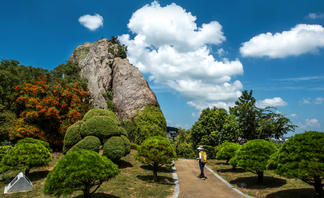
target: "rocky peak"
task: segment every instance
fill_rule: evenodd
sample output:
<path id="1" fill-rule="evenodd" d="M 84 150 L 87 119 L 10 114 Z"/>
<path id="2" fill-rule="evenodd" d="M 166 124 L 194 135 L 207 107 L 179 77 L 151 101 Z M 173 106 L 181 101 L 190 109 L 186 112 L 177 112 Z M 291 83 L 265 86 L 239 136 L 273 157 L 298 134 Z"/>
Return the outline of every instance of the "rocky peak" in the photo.
<path id="1" fill-rule="evenodd" d="M 107 39 L 101 39 L 96 42 L 92 43 L 87 42 L 75 48 L 73 54 L 69 56 L 69 61 L 71 61 L 81 69 L 80 76 L 86 78 L 88 81 L 88 86 L 91 98 L 90 101 L 94 106 L 96 108 L 107 109 L 106 100 L 104 96 L 110 87 L 113 91 L 113 102 L 115 105 L 115 112 L 118 118 L 123 118 L 123 120 L 130 120 L 132 116 L 136 114 L 137 110 L 142 111 L 147 104 L 159 106 L 155 94 L 150 88 L 146 80 L 137 68 L 131 65 L 126 57 L 126 53 L 124 52 L 119 44 L 114 44 Z"/>

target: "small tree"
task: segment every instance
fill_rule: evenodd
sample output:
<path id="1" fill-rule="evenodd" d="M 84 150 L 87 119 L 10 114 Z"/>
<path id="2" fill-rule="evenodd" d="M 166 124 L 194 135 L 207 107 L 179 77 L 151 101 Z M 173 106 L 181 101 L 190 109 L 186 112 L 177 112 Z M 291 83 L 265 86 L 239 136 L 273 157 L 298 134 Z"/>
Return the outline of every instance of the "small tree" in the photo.
<path id="1" fill-rule="evenodd" d="M 166 138 L 158 136 L 154 136 L 146 139 L 141 145 L 138 149 L 137 153 L 134 156 L 135 159 L 142 163 L 147 164 L 153 167 L 154 173 L 154 181 L 157 182 L 157 172 L 158 168 L 167 163 L 168 165 L 172 161 L 177 158 L 175 150 L 172 146 L 169 140 Z"/>
<path id="2" fill-rule="evenodd" d="M 219 159 L 226 160 L 226 163 L 228 163 L 231 158 L 235 156 L 235 152 L 242 146 L 240 144 L 232 143 L 222 148 L 216 155 L 216 159 Z"/>
<path id="3" fill-rule="evenodd" d="M 24 138 L 26 139 L 19 140 L 17 144 L 15 144 L 15 146 L 9 150 L 7 154 L 2 158 L 0 172 L 4 172 L 8 170 L 18 170 L 25 169 L 25 172 L 26 176 L 29 176 L 29 172 L 31 168 L 36 167 L 47 166 L 52 159 L 50 152 L 44 145 L 45 144 L 46 146 L 46 143 L 41 143 L 41 141 L 30 138 Z"/>
<path id="4" fill-rule="evenodd" d="M 273 169 L 274 172 L 282 176 L 289 178 L 297 178 L 315 187 L 316 194 L 318 198 L 323 197 L 323 188 L 324 184 L 322 182 L 324 178 L 324 133 L 315 131 L 307 131 L 301 134 L 297 134 L 289 139 L 282 146 L 271 158 L 267 167 L 269 169 Z"/>
<path id="5" fill-rule="evenodd" d="M 111 160 L 103 156 L 101 156 L 97 153 L 93 151 L 85 150 L 80 150 L 78 151 L 72 152 L 62 157 L 61 159 L 54 168 L 48 175 L 44 187 L 44 193 L 56 196 L 67 195 L 72 193 L 77 190 L 82 190 L 85 198 L 89 198 L 100 186 L 104 182 L 116 176 L 120 171 L 117 165 L 113 164 Z M 91 187 L 97 186 L 94 190 L 90 193 Z"/>
<path id="6" fill-rule="evenodd" d="M 271 142 L 264 140 L 259 139 L 255 139 L 255 140 L 248 141 L 247 143 L 243 144 L 241 148 L 238 151 L 236 155 L 237 161 L 237 165 L 242 167 L 251 172 L 258 174 L 258 183 L 262 183 L 263 179 L 263 171 L 266 170 L 266 167 L 271 155 L 277 151 L 277 149 L 275 145 Z"/>

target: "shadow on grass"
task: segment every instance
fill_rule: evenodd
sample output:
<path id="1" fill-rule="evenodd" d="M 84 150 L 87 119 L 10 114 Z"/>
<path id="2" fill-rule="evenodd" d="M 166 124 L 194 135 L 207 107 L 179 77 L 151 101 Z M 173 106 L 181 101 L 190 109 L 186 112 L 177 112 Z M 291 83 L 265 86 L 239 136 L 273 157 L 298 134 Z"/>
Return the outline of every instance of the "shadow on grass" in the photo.
<path id="1" fill-rule="evenodd" d="M 119 169 L 121 169 L 133 167 L 133 166 L 130 162 L 122 160 L 122 159 L 119 160 L 115 163 L 117 164 Z"/>
<path id="2" fill-rule="evenodd" d="M 275 188 L 280 187 L 286 184 L 287 183 L 285 179 L 276 178 L 274 177 L 264 176 L 263 181 L 261 184 L 257 183 L 258 175 L 251 177 L 244 177 L 238 178 L 229 182 L 234 185 L 237 183 L 239 183 L 243 182 L 247 184 L 247 189 L 258 189 Z"/>
<path id="3" fill-rule="evenodd" d="M 226 173 L 241 173 L 248 172 L 244 170 L 246 169 L 240 168 L 236 168 L 235 170 L 231 169 L 223 169 L 223 172 Z"/>
<path id="4" fill-rule="evenodd" d="M 50 171 L 46 170 L 42 171 L 39 171 L 31 172 L 28 177 L 32 182 L 44 179 L 45 178 L 46 178 Z"/>
<path id="5" fill-rule="evenodd" d="M 310 197 L 310 198 L 314 197 L 314 198 L 316 197 L 315 190 L 316 189 L 307 188 L 303 188 L 301 189 L 294 189 L 284 190 L 273 193 L 267 195 L 266 198 L 271 198 L 288 197 L 301 198 Z"/>
<path id="6" fill-rule="evenodd" d="M 120 198 L 117 196 L 103 193 L 96 193 L 96 192 L 90 196 L 92 197 L 90 198 Z M 82 198 L 84 197 L 83 194 L 82 195 L 78 195 L 78 196 L 72 198 Z"/>
<path id="7" fill-rule="evenodd" d="M 159 167 L 158 170 L 158 172 L 169 173 L 173 172 L 171 171 L 173 170 L 170 170 L 165 167 Z M 140 168 L 151 171 L 153 171 L 153 167 L 148 165 L 141 165 Z"/>
<path id="8" fill-rule="evenodd" d="M 158 182 L 156 183 L 167 185 L 174 185 L 173 181 L 172 183 L 173 179 L 174 178 L 162 176 L 157 176 L 158 178 Z M 149 182 L 150 183 L 154 183 L 154 177 L 152 172 L 152 175 L 137 175 L 137 179 L 138 178 L 143 181 Z M 165 179 L 169 180 L 171 182 L 166 182 Z"/>

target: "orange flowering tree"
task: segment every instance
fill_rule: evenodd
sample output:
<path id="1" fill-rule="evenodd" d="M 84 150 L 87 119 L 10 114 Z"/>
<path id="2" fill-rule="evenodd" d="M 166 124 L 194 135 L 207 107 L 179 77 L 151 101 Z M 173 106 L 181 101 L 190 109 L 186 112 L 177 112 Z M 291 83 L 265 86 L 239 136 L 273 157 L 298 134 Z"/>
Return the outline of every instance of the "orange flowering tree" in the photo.
<path id="1" fill-rule="evenodd" d="M 84 114 L 89 111 L 89 107 L 86 101 L 88 99 L 89 93 L 84 91 L 78 83 L 66 84 L 56 80 L 47 75 L 48 76 L 42 76 L 31 83 L 25 83 L 22 85 L 15 87 L 15 93 L 11 97 L 15 104 L 16 110 L 17 120 L 12 131 L 9 132 L 9 136 L 11 140 L 15 140 L 30 137 L 42 140 L 49 143 L 54 147 L 62 148 L 65 133 L 68 127 L 77 121 L 82 119 Z"/>

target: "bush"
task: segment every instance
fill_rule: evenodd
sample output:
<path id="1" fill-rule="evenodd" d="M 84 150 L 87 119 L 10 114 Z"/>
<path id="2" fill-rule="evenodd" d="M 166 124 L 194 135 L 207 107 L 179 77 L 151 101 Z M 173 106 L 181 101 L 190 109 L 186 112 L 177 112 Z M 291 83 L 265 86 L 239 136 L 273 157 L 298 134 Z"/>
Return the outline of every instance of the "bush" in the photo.
<path id="1" fill-rule="evenodd" d="M 216 157 L 215 149 L 211 146 L 207 145 L 203 145 L 204 151 L 206 152 L 208 160 L 209 159 L 215 159 Z"/>
<path id="2" fill-rule="evenodd" d="M 25 169 L 25 172 L 26 176 L 29 176 L 29 170 L 34 167 L 39 167 L 49 165 L 49 163 L 52 159 L 50 152 L 43 144 L 36 140 L 32 142 L 31 138 L 26 139 L 28 140 L 20 140 L 14 147 L 10 149 L 6 155 L 2 158 L 0 172 L 4 172 L 8 170 L 18 170 Z"/>
<path id="3" fill-rule="evenodd" d="M 119 159 L 124 156 L 125 156 L 125 143 L 121 137 L 115 136 L 116 137 L 112 137 L 104 144 L 103 151 L 103 155 L 107 157 L 113 161 L 115 161 Z"/>
<path id="4" fill-rule="evenodd" d="M 324 177 L 324 133 L 315 131 L 307 131 L 304 133 L 298 134 L 288 139 L 276 153 L 272 155 L 268 165 L 267 166 L 268 169 L 273 169 L 274 172 L 282 176 L 289 178 L 297 178 L 309 184 L 314 186 L 316 191 L 317 197 L 323 196 L 323 183 L 322 181 Z"/>
<path id="5" fill-rule="evenodd" d="M 94 136 L 87 136 L 80 141 L 70 149 L 69 150 L 67 153 L 68 153 L 80 150 L 90 150 L 99 153 L 100 141 L 100 139 Z"/>
<path id="6" fill-rule="evenodd" d="M 48 175 L 44 187 L 44 193 L 56 196 L 67 195 L 71 195 L 74 191 L 78 190 L 82 190 L 84 193 L 84 197 L 87 198 L 91 196 L 99 187 L 102 183 L 116 176 L 120 171 L 117 165 L 113 164 L 110 160 L 105 157 L 101 156 L 97 153 L 93 151 L 81 150 L 74 152 L 70 153 L 62 157 L 61 159 L 54 168 Z M 95 186 L 97 186 L 93 192 L 90 192 L 90 189 Z"/>
<path id="7" fill-rule="evenodd" d="M 138 150 L 139 145 L 138 145 L 134 143 L 130 143 L 130 148 L 134 150 Z"/>
<path id="8" fill-rule="evenodd" d="M 154 136 L 148 138 L 142 143 L 134 157 L 137 160 L 141 163 L 147 164 L 153 167 L 153 169 L 154 181 L 157 182 L 157 173 L 158 167 L 159 167 L 165 164 L 170 164 L 173 160 L 177 158 L 177 156 L 175 150 L 168 139 L 163 137 L 158 136 Z M 169 165 L 168 168 L 172 168 Z"/>
<path id="9" fill-rule="evenodd" d="M 130 143 L 127 138 L 127 134 L 126 130 L 119 126 L 120 124 L 116 115 L 112 112 L 108 110 L 98 109 L 92 109 L 91 111 L 87 112 L 82 121 L 78 122 L 73 125 L 69 127 L 65 140 L 63 147 L 63 154 L 70 152 L 82 149 L 90 150 L 98 152 L 101 144 L 104 148 L 104 154 L 109 158 L 114 161 L 130 153 Z M 91 137 L 92 137 L 91 142 L 89 138 L 86 142 L 85 139 Z M 122 147 L 123 151 L 120 151 Z"/>
<path id="10" fill-rule="evenodd" d="M 7 154 L 8 152 L 12 147 L 13 146 L 0 146 L 0 162 L 2 160 L 3 156 Z"/>
<path id="11" fill-rule="evenodd" d="M 231 165 L 233 170 L 235 170 L 237 166 L 238 162 L 236 153 L 238 152 L 236 150 L 235 156 L 233 157 L 229 160 L 229 164 Z"/>
<path id="12" fill-rule="evenodd" d="M 219 151 L 226 146 L 234 142 L 225 142 L 221 144 L 216 146 L 215 149 L 215 150 L 216 155 L 218 151 Z"/>
<path id="13" fill-rule="evenodd" d="M 266 170 L 266 166 L 271 155 L 277 151 L 277 149 L 275 145 L 271 142 L 264 140 L 258 139 L 254 139 L 256 140 L 251 140 L 244 144 L 242 146 L 238 151 L 236 154 L 237 161 L 237 165 L 242 167 L 251 172 L 258 174 L 258 181 L 256 182 L 261 183 L 263 180 L 263 171 Z"/>
<path id="14" fill-rule="evenodd" d="M 226 161 L 227 164 L 231 158 L 235 156 L 235 152 L 241 147 L 241 145 L 236 143 L 231 143 L 224 147 L 219 151 L 218 152 L 216 156 L 217 159 L 227 160 Z"/>
<path id="15" fill-rule="evenodd" d="M 51 152 L 52 152 L 54 151 L 50 148 L 50 144 L 44 141 L 38 139 L 28 138 L 24 138 L 24 139 L 17 141 L 20 143 L 35 143 L 39 142 L 40 143 Z"/>

